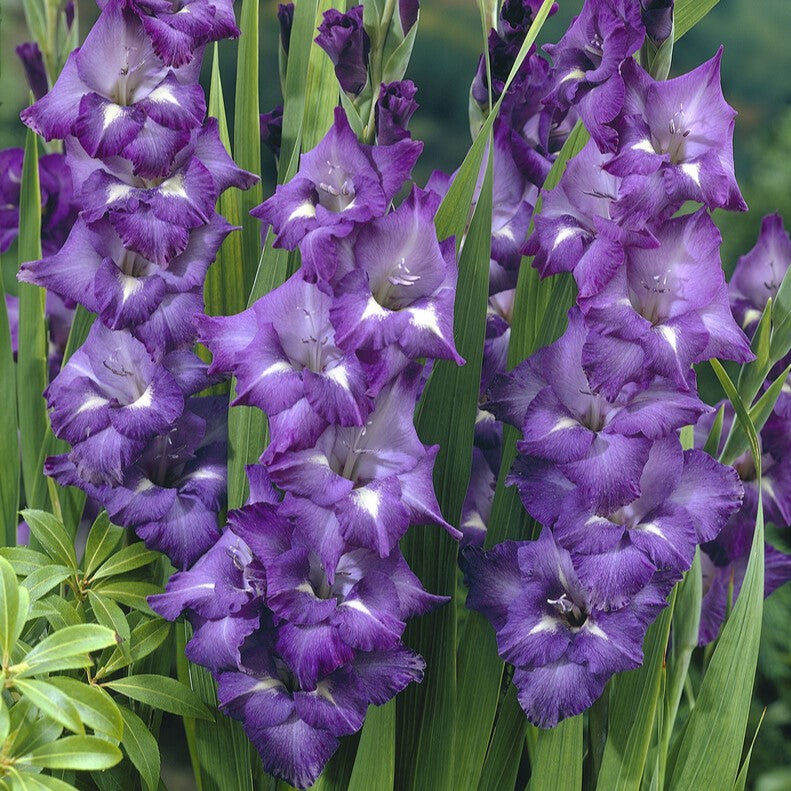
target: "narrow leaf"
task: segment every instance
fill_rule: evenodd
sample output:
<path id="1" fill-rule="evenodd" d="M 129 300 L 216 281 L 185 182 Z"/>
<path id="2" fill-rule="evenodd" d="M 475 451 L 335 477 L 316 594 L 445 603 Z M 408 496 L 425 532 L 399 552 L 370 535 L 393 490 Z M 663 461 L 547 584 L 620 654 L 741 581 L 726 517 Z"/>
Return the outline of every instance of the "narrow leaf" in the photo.
<path id="1" fill-rule="evenodd" d="M 148 564 L 162 556 L 157 552 L 148 550 L 141 541 L 128 546 L 116 553 L 102 564 L 92 576 L 94 580 L 115 576 L 134 570 Z"/>
<path id="2" fill-rule="evenodd" d="M 118 706 L 106 692 L 97 686 L 92 686 L 72 678 L 57 676 L 48 679 L 49 683 L 57 687 L 67 695 L 76 708 L 83 723 L 95 731 L 107 735 L 110 739 L 120 740 L 123 735 L 123 723 Z"/>
<path id="3" fill-rule="evenodd" d="M 532 756 L 532 771 L 528 791 L 582 791 L 583 724 L 583 715 L 578 715 L 562 722 L 554 728 L 546 730 L 539 730 Z"/>
<path id="4" fill-rule="evenodd" d="M 160 769 L 160 753 L 157 741 L 143 721 L 133 712 L 127 708 L 122 706 L 119 711 L 123 721 L 123 732 L 122 745 L 132 763 L 138 771 L 149 791 L 156 791 L 159 785 Z"/>
<path id="5" fill-rule="evenodd" d="M 146 582 L 117 580 L 99 581 L 94 590 L 119 603 L 140 611 L 149 616 L 155 615 L 146 602 L 148 597 L 162 592 L 162 587 Z"/>
<path id="6" fill-rule="evenodd" d="M 15 688 L 18 693 L 24 696 L 45 715 L 61 725 L 75 733 L 84 734 L 84 728 L 78 710 L 66 694 L 54 685 L 40 680 L 15 678 L 13 682 Z"/>
<path id="7" fill-rule="evenodd" d="M 90 736 L 69 736 L 39 747 L 28 754 L 19 758 L 17 762 L 53 769 L 98 770 L 110 768 L 120 761 L 122 757 L 121 751 L 114 745 L 101 738 Z"/>
<path id="8" fill-rule="evenodd" d="M 394 700 L 382 706 L 369 706 L 363 727 L 351 777 L 347 791 L 369 791 L 373 789 L 392 789 L 395 775 L 395 737 L 396 707 Z"/>
<path id="9" fill-rule="evenodd" d="M 489 791 L 493 789 L 510 789 L 514 788 L 522 752 L 525 742 L 525 735 L 528 725 L 527 721 L 518 701 L 516 688 L 511 683 L 503 701 L 478 785 L 478 791 Z"/>
<path id="10" fill-rule="evenodd" d="M 22 627 L 18 622 L 19 596 L 19 587 L 16 575 L 10 563 L 4 558 L 0 557 L 0 658 L 4 667 L 8 662 L 14 645 Z"/>
<path id="11" fill-rule="evenodd" d="M 26 509 L 21 513 L 30 528 L 31 534 L 38 542 L 47 554 L 58 563 L 72 569 L 77 569 L 76 556 L 72 540 L 62 524 L 52 514 L 38 510 Z"/>
<path id="12" fill-rule="evenodd" d="M 82 563 L 85 576 L 90 577 L 103 561 L 107 559 L 120 542 L 124 534 L 123 528 L 111 524 L 107 511 L 102 511 L 94 522 L 89 533 Z"/>
<path id="13" fill-rule="evenodd" d="M 105 686 L 129 698 L 170 713 L 197 719 L 213 720 L 213 716 L 191 689 L 177 680 L 163 676 L 148 674 L 140 674 L 106 682 Z"/>
<path id="14" fill-rule="evenodd" d="M 677 0 L 675 4 L 674 17 L 674 34 L 676 42 L 680 38 L 705 17 L 708 13 L 720 0 Z"/>
<path id="15" fill-rule="evenodd" d="M 47 565 L 33 572 L 24 579 L 21 584 L 28 590 L 31 603 L 35 602 L 51 591 L 56 586 L 73 574 L 73 570 L 65 566 L 57 565 Z"/>
<path id="16" fill-rule="evenodd" d="M 3 280 L 0 273 L 0 404 L 5 405 L 0 412 L 0 544 L 12 546 L 16 543 L 17 516 L 20 494 L 20 463 L 17 426 L 16 391 L 16 375 Z"/>
<path id="17" fill-rule="evenodd" d="M 20 672 L 27 676 L 61 669 L 85 666 L 75 664 L 69 660 L 81 659 L 90 652 L 100 650 L 115 644 L 115 634 L 111 629 L 95 624 L 83 624 L 64 628 L 53 633 L 43 639 L 28 653 L 20 667 Z M 87 666 L 90 662 L 89 658 L 85 657 Z"/>
<path id="18" fill-rule="evenodd" d="M 115 635 L 115 641 L 122 654 L 129 658 L 131 663 L 130 642 L 131 637 L 129 624 L 123 612 L 115 602 L 93 590 L 89 590 L 88 595 L 92 610 L 99 624 L 112 630 Z"/>

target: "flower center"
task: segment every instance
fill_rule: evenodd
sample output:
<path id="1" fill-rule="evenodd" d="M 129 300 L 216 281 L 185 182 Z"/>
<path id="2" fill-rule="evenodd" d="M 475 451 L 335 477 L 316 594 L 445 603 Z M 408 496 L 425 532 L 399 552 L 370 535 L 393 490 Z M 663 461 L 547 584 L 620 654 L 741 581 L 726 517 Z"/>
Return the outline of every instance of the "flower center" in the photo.
<path id="1" fill-rule="evenodd" d="M 655 137 L 652 141 L 655 151 L 660 154 L 669 154 L 672 164 L 678 164 L 685 161 L 685 148 L 686 140 L 691 133 L 690 129 L 685 128 L 685 113 L 682 103 L 676 113 L 669 119 L 667 136 L 663 135 L 659 138 Z"/>
<path id="2" fill-rule="evenodd" d="M 398 310 L 411 302 L 410 295 L 400 291 L 400 287 L 408 289 L 420 280 L 421 276 L 417 274 L 413 274 L 407 265 L 404 257 L 401 257 L 399 262 L 381 280 L 378 286 L 372 294 L 377 303 L 386 308 L 393 310 Z"/>
<path id="3" fill-rule="evenodd" d="M 547 602 L 567 624 L 570 628 L 579 629 L 586 621 L 588 616 L 585 610 L 568 597 L 567 593 L 563 592 L 560 597 L 553 599 L 547 599 Z"/>
<path id="4" fill-rule="evenodd" d="M 342 212 L 350 207 L 355 198 L 355 187 L 353 181 L 340 166 L 332 164 L 328 159 L 327 164 L 327 180 L 321 182 L 317 185 L 318 201 L 325 209 L 337 213 Z"/>
<path id="5" fill-rule="evenodd" d="M 670 269 L 664 272 L 655 274 L 648 278 L 641 278 L 639 282 L 639 290 L 630 290 L 630 301 L 637 313 L 655 326 L 665 320 L 669 314 L 669 303 L 673 298 L 670 279 Z"/>

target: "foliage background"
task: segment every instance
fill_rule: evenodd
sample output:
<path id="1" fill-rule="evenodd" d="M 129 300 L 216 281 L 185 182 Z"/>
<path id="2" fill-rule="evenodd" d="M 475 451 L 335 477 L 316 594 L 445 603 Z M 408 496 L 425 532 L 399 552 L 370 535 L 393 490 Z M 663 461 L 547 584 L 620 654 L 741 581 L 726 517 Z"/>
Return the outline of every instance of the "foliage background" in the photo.
<path id="1" fill-rule="evenodd" d="M 674 55 L 674 73 L 687 71 L 713 55 L 720 43 L 724 43 L 723 80 L 727 100 L 739 110 L 735 138 L 736 175 L 751 211 L 743 216 L 716 214 L 724 237 L 723 262 L 727 272 L 732 269 L 738 256 L 752 246 L 763 214 L 779 210 L 791 227 L 791 81 L 786 76 L 791 73 L 791 2 L 787 0 L 723 0 L 681 41 Z M 425 152 L 414 173 L 421 184 L 434 168 L 450 171 L 459 165 L 470 144 L 467 116 L 468 90 L 482 47 L 478 9 L 472 0 L 423 0 L 420 27 L 407 76 L 416 83 L 421 106 L 412 123 L 413 135 L 425 141 Z M 748 734 L 756 726 L 764 705 L 768 711 L 752 758 L 751 773 L 757 791 L 788 791 L 791 787 L 791 598 L 791 586 L 785 586 L 766 603 L 757 693 Z M 0 0 L 0 148 L 23 145 L 24 131 L 17 114 L 27 103 L 27 91 L 21 66 L 13 55 L 13 47 L 27 37 L 21 0 Z M 261 5 L 261 108 L 268 109 L 280 101 L 277 65 L 277 40 L 276 1 L 264 0 Z M 557 40 L 581 4 L 581 0 L 560 0 L 560 11 L 542 30 L 542 40 Z M 227 93 L 234 83 L 236 45 L 233 41 L 220 43 L 221 66 Z M 98 12 L 91 0 L 78 0 L 81 32 L 87 31 Z M 274 185 L 274 161 L 268 151 L 263 151 L 264 194 Z M 4 257 L 3 273 L 7 290 L 14 294 L 13 266 L 14 252 Z M 791 541 L 780 535 L 771 540 L 791 551 Z M 204 75 L 204 87 L 208 87 L 208 58 Z M 228 106 L 229 124 L 233 125 L 232 106 Z"/>

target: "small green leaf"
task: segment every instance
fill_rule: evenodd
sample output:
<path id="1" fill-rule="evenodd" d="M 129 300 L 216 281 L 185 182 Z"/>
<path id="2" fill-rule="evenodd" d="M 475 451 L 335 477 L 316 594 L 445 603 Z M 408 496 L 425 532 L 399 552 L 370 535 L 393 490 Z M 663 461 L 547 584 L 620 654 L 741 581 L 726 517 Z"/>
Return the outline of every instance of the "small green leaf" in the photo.
<path id="1" fill-rule="evenodd" d="M 149 791 L 156 791 L 159 785 L 161 754 L 156 740 L 143 721 L 134 713 L 125 707 L 120 706 L 120 714 L 123 719 L 123 732 L 122 745 L 132 763 L 139 772 Z"/>
<path id="2" fill-rule="evenodd" d="M 18 546 L 0 548 L 0 557 L 4 558 L 10 562 L 17 576 L 28 576 L 51 562 L 51 560 L 46 554 L 20 546 Z"/>
<path id="3" fill-rule="evenodd" d="M 75 733 L 84 734 L 84 728 L 78 710 L 66 694 L 52 684 L 41 680 L 31 679 L 14 678 L 13 683 L 17 692 L 25 697 L 44 714 L 59 724 Z"/>
<path id="4" fill-rule="evenodd" d="M 148 597 L 162 592 L 162 588 L 152 583 L 120 580 L 109 580 L 98 583 L 93 589 L 105 596 L 110 598 L 119 603 L 140 611 L 147 615 L 154 615 L 147 603 Z"/>
<path id="5" fill-rule="evenodd" d="M 17 638 L 21 632 L 22 625 L 18 623 L 19 595 L 19 587 L 16 575 L 10 563 L 5 558 L 0 558 L 0 648 L 2 664 L 7 664 Z"/>
<path id="6" fill-rule="evenodd" d="M 49 683 L 55 686 L 65 693 L 75 706 L 84 724 L 91 728 L 96 732 L 100 732 L 115 740 L 121 740 L 123 735 L 123 722 L 119 708 L 108 693 L 97 686 L 92 686 L 72 678 L 57 676 L 48 678 Z"/>
<path id="7" fill-rule="evenodd" d="M 81 607 L 79 613 L 75 606 L 76 602 L 68 602 L 61 596 L 54 594 L 36 602 L 33 612 L 36 617 L 45 617 L 55 631 L 69 626 L 73 626 L 85 623 Z"/>
<path id="8" fill-rule="evenodd" d="M 141 674 L 106 682 L 105 686 L 129 698 L 173 714 L 205 720 L 213 720 L 212 714 L 190 688 L 172 678 L 149 674 Z"/>
<path id="9" fill-rule="evenodd" d="M 4 743 L 9 734 L 10 728 L 10 720 L 9 711 L 4 698 L 0 695 L 0 746 Z"/>
<path id="10" fill-rule="evenodd" d="M 35 602 L 51 591 L 56 586 L 73 574 L 73 570 L 65 566 L 59 565 L 47 565 L 28 575 L 22 582 L 22 586 L 28 590 L 31 602 Z"/>
<path id="11" fill-rule="evenodd" d="M 101 625 L 114 631 L 116 638 L 116 642 L 121 653 L 131 661 L 130 644 L 131 637 L 129 624 L 122 610 L 114 601 L 93 590 L 89 590 L 89 600 L 94 614 Z"/>
<path id="12" fill-rule="evenodd" d="M 54 769 L 97 770 L 110 768 L 122 759 L 122 753 L 116 746 L 101 738 L 90 736 L 68 736 L 40 747 L 16 760 L 20 763 Z"/>
<path id="13" fill-rule="evenodd" d="M 77 561 L 72 540 L 63 525 L 52 514 L 38 510 L 27 509 L 22 512 L 23 519 L 28 523 L 32 535 L 39 543 L 45 552 L 56 562 L 71 569 L 77 569 Z"/>
<path id="14" fill-rule="evenodd" d="M 115 633 L 106 627 L 94 624 L 82 624 L 75 626 L 70 626 L 55 632 L 42 640 L 25 656 L 24 669 L 19 672 L 25 676 L 90 665 L 89 652 L 100 650 L 115 644 Z"/>
<path id="15" fill-rule="evenodd" d="M 116 649 L 105 665 L 103 675 L 110 675 L 133 661 L 138 661 L 149 655 L 161 645 L 168 637 L 172 624 L 161 618 L 145 619 L 131 631 L 129 658 L 125 657 L 120 650 Z"/>
<path id="16" fill-rule="evenodd" d="M 22 771 L 16 772 L 14 769 L 15 773 L 12 777 L 12 783 L 11 787 L 12 791 L 78 791 L 74 786 L 55 777 L 48 776 L 43 774 L 35 774 L 31 771 Z"/>
<path id="17" fill-rule="evenodd" d="M 100 564 L 110 556 L 121 540 L 125 531 L 120 527 L 111 524 L 107 511 L 102 511 L 94 522 L 89 533 L 83 560 L 83 569 L 86 576 L 90 577 Z"/>
<path id="18" fill-rule="evenodd" d="M 93 581 L 122 574 L 139 568 L 161 557 L 158 552 L 148 550 L 142 542 L 138 542 L 124 548 L 104 562 L 92 576 Z"/>

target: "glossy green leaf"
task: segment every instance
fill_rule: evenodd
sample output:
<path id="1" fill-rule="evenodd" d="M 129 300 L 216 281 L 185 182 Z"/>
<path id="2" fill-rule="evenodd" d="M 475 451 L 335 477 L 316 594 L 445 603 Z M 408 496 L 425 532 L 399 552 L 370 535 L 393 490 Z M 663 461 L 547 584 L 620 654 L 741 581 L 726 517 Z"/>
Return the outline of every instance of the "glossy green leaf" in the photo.
<path id="1" fill-rule="evenodd" d="M 148 550 L 142 542 L 137 542 L 126 547 L 114 554 L 102 564 L 92 576 L 93 581 L 119 575 L 142 567 L 161 557 L 160 553 Z"/>
<path id="2" fill-rule="evenodd" d="M 558 724 L 554 729 L 538 730 L 537 739 L 531 757 L 532 772 L 528 789 L 532 791 L 582 791 L 583 724 L 583 715 L 577 715 Z"/>
<path id="3" fill-rule="evenodd" d="M 132 711 L 122 706 L 119 711 L 123 721 L 123 730 L 122 745 L 132 763 L 136 768 L 149 791 L 156 791 L 159 785 L 161 759 L 157 741 L 143 721 Z"/>
<path id="4" fill-rule="evenodd" d="M 82 624 L 61 629 L 46 637 L 32 648 L 18 668 L 20 674 L 26 676 L 59 670 L 87 666 L 90 662 L 89 653 L 103 649 L 115 644 L 115 634 L 111 629 L 95 624 Z"/>
<path id="5" fill-rule="evenodd" d="M 17 363 L 17 399 L 23 479 L 27 505 L 33 507 L 46 506 L 46 490 L 40 457 L 49 424 L 46 406 L 42 394 L 47 384 L 47 355 L 48 347 L 44 306 L 45 292 L 42 288 L 21 282 L 18 287 L 19 301 L 19 329 Z M 18 246 L 20 263 L 41 258 L 41 205 L 39 181 L 37 139 L 34 132 L 27 130 L 21 184 Z"/>
<path id="6" fill-rule="evenodd" d="M 9 734 L 10 728 L 10 717 L 8 707 L 4 698 L 0 695 L 0 745 L 4 744 Z"/>
<path id="7" fill-rule="evenodd" d="M 69 626 L 78 625 L 85 622 L 82 608 L 75 610 L 75 602 L 67 602 L 63 597 L 53 594 L 35 603 L 33 610 L 33 615 L 46 617 L 53 629 L 59 630 Z"/>
<path id="8" fill-rule="evenodd" d="M 736 603 L 722 630 L 679 745 L 668 787 L 672 791 L 701 787 L 714 788 L 731 788 L 736 780 L 746 730 L 749 708 L 757 662 L 762 617 L 764 578 L 764 533 L 759 442 L 747 410 L 736 388 L 719 362 L 712 359 L 711 364 L 748 436 L 756 463 L 759 494 L 758 515 L 745 577 Z"/>
<path id="9" fill-rule="evenodd" d="M 97 770 L 111 768 L 123 758 L 121 752 L 116 746 L 101 738 L 90 736 L 68 736 L 37 748 L 28 754 L 19 758 L 17 762 L 31 765 L 54 769 Z"/>
<path id="10" fill-rule="evenodd" d="M 31 771 L 14 771 L 16 772 L 12 776 L 11 791 L 78 791 L 74 786 L 58 778 L 42 774 L 35 774 Z"/>
<path id="11" fill-rule="evenodd" d="M 22 516 L 29 526 L 31 534 L 50 557 L 58 563 L 71 569 L 77 569 L 76 556 L 72 540 L 64 527 L 55 516 L 44 511 L 27 509 L 22 512 Z"/>
<path id="12" fill-rule="evenodd" d="M 48 678 L 49 683 L 55 686 L 67 695 L 76 708 L 83 723 L 95 731 L 107 735 L 110 739 L 121 740 L 124 732 L 124 724 L 118 706 L 106 692 L 97 686 L 87 684 L 73 678 L 57 676 Z"/>
<path id="13" fill-rule="evenodd" d="M 44 714 L 59 724 L 75 733 L 84 734 L 84 728 L 77 708 L 67 695 L 57 687 L 43 680 L 14 678 L 14 686 L 17 692 L 25 697 Z"/>
<path id="14" fill-rule="evenodd" d="M 705 17 L 708 13 L 720 0 L 676 0 L 674 12 L 674 34 L 676 42 L 680 38 Z"/>
<path id="15" fill-rule="evenodd" d="M 131 661 L 130 644 L 131 638 L 130 627 L 125 615 L 118 605 L 112 600 L 93 590 L 89 590 L 88 595 L 92 610 L 99 624 L 112 630 L 115 634 L 115 641 L 121 653 Z"/>
<path id="16" fill-rule="evenodd" d="M 751 342 L 751 348 L 756 358 L 740 368 L 737 386 L 740 395 L 746 404 L 751 404 L 770 370 L 772 363 L 770 352 L 770 342 L 772 331 L 772 300 L 770 299 L 766 306 Z"/>
<path id="17" fill-rule="evenodd" d="M 157 617 L 150 619 L 146 619 L 131 630 L 130 641 L 130 649 L 127 656 L 119 647 L 112 654 L 104 667 L 103 676 L 109 675 L 128 665 L 133 661 L 138 661 L 148 656 L 156 650 L 168 637 L 172 624 L 165 620 Z"/>
<path id="18" fill-rule="evenodd" d="M 19 586 L 16 575 L 10 563 L 0 556 L 0 656 L 3 666 L 7 664 L 16 640 L 20 633 L 23 625 L 18 622 L 19 598 Z"/>
<path id="19" fill-rule="evenodd" d="M 610 682 L 608 728 L 608 733 L 597 784 L 598 791 L 628 791 L 639 787 L 646 763 L 656 715 L 660 702 L 661 682 L 673 611 L 675 596 L 673 592 L 669 605 L 649 628 L 644 643 L 644 661 L 641 667 L 617 676 Z"/>
<path id="20" fill-rule="evenodd" d="M 81 347 L 87 338 L 88 333 L 92 325 L 96 318 L 96 314 L 91 313 L 81 305 L 78 305 L 75 310 L 70 329 L 61 365 L 62 369 L 74 352 Z"/>
<path id="21" fill-rule="evenodd" d="M 65 566 L 51 564 L 38 569 L 26 577 L 21 584 L 28 590 L 31 603 L 36 601 L 44 596 L 48 593 L 56 586 L 73 574 L 73 570 Z"/>
<path id="22" fill-rule="evenodd" d="M 760 730 L 766 715 L 766 708 L 764 708 L 754 734 L 748 750 L 745 756 L 740 770 L 734 785 L 733 791 L 745 791 L 748 774 L 753 751 Z"/>
<path id="23" fill-rule="evenodd" d="M 94 586 L 94 590 L 119 603 L 149 615 L 154 614 L 146 602 L 148 597 L 162 592 L 162 587 L 146 582 L 110 579 L 101 581 Z"/>
<path id="24" fill-rule="evenodd" d="M 4 406 L 0 413 L 0 545 L 13 546 L 16 542 L 17 515 L 20 495 L 20 468 L 17 426 L 16 391 L 16 371 L 13 354 L 3 280 L 0 275 L 0 401 Z"/>
<path id="25" fill-rule="evenodd" d="M 242 168 L 256 174 L 261 173 L 261 150 L 259 108 L 259 0 L 243 0 L 239 19 L 240 35 L 238 46 L 236 92 L 234 110 L 234 141 L 233 152 L 236 163 Z M 244 293 L 248 293 L 252 284 L 261 249 L 260 222 L 248 213 L 262 201 L 262 190 L 260 182 L 247 190 L 238 192 L 239 217 L 241 221 L 241 249 L 245 288 Z"/>
<path id="26" fill-rule="evenodd" d="M 94 522 L 89 532 L 82 564 L 84 573 L 88 578 L 110 556 L 123 538 L 124 532 L 123 528 L 111 524 L 107 511 L 102 511 Z"/>
<path id="27" fill-rule="evenodd" d="M 213 715 L 191 689 L 177 680 L 164 676 L 149 674 L 140 674 L 105 682 L 105 686 L 131 699 L 170 713 L 197 719 L 213 720 Z"/>
<path id="28" fill-rule="evenodd" d="M 45 565 L 51 562 L 50 558 L 41 552 L 23 546 L 5 547 L 0 548 L 0 556 L 10 562 L 17 576 L 26 576 L 33 573 Z"/>
<path id="29" fill-rule="evenodd" d="M 396 702 L 393 700 L 382 706 L 369 706 L 363 727 L 352 772 L 347 791 L 371 791 L 371 789 L 393 789 L 395 770 L 395 742 Z"/>

